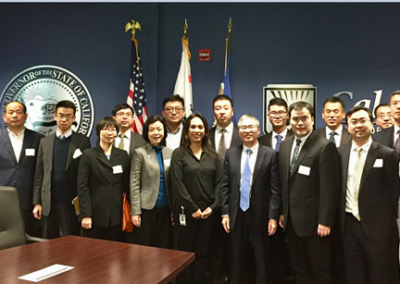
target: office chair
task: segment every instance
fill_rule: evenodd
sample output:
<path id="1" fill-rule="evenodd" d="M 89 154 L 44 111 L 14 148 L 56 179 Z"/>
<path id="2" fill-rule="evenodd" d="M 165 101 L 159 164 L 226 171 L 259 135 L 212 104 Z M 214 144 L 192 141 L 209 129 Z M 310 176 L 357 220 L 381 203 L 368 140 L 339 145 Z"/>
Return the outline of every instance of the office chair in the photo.
<path id="1" fill-rule="evenodd" d="M 25 244 L 28 242 L 44 241 L 45 239 L 36 238 L 30 236 L 25 233 L 25 229 L 24 222 L 22 214 L 17 190 L 13 187 L 4 186 L 0 186 L 0 250 L 17 246 Z"/>

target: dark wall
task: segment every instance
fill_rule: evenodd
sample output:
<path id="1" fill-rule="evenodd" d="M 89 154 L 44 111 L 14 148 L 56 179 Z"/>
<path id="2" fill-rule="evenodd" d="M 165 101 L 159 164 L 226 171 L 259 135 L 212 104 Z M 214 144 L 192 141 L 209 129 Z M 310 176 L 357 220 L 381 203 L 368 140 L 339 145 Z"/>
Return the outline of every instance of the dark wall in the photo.
<path id="1" fill-rule="evenodd" d="M 125 24 L 131 19 L 139 21 L 143 30 L 137 32 L 146 87 L 149 115 L 161 112 L 161 101 L 166 96 L 172 94 L 180 62 L 182 27 L 186 17 L 188 21 L 190 41 L 194 110 L 203 112 L 208 119 L 212 118 L 211 100 L 217 93 L 223 72 L 225 41 L 228 20 L 231 16 L 233 22 L 232 39 L 231 84 L 236 116 L 251 112 L 262 121 L 263 86 L 270 84 L 312 84 L 318 88 L 317 109 L 317 119 L 320 115 L 322 101 L 327 97 L 342 91 L 353 92 L 352 101 L 347 95 L 343 96 L 349 108 L 362 99 L 371 100 L 371 110 L 374 103 L 374 91 L 382 91 L 382 101 L 387 101 L 391 92 L 400 88 L 400 32 L 398 28 L 400 5 L 396 3 L 384 4 L 339 4 L 287 4 L 269 3 L 247 4 L 243 3 L 227 4 L 159 4 L 155 3 L 143 4 L 2 4 L 0 6 L 0 92 L 16 74 L 29 67 L 46 64 L 61 66 L 76 74 L 88 87 L 95 105 L 96 121 L 109 114 L 113 105 L 126 100 L 130 71 L 130 35 L 124 33 Z M 211 62 L 198 62 L 198 49 L 211 48 Z M 323 121 L 319 118 L 317 127 L 323 126 Z"/>

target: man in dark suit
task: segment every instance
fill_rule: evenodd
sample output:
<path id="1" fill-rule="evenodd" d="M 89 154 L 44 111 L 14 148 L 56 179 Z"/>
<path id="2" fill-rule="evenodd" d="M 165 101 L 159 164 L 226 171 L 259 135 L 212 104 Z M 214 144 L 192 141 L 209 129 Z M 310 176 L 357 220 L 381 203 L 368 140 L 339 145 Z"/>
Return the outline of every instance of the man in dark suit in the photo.
<path id="1" fill-rule="evenodd" d="M 112 111 L 112 116 L 119 126 L 119 131 L 115 140 L 115 145 L 119 148 L 124 150 L 128 152 L 129 156 L 131 157 L 135 149 L 145 145 L 146 143 L 141 135 L 133 132 L 132 130 L 132 126 L 134 119 L 134 111 L 132 107 L 125 103 L 119 104 L 114 107 Z"/>
<path id="2" fill-rule="evenodd" d="M 17 101 L 12 101 L 7 104 L 3 116 L 3 120 L 7 125 L 7 129 L 3 129 L 0 134 L 0 185 L 5 186 L 12 186 L 16 188 L 18 192 L 21 207 L 24 219 L 25 229 L 28 234 L 35 236 L 40 236 L 40 223 L 33 218 L 32 213 L 33 206 L 32 203 L 34 174 L 39 143 L 43 135 L 23 127 L 27 117 L 25 105 Z"/>
<path id="3" fill-rule="evenodd" d="M 314 118 L 313 106 L 305 102 L 296 102 L 291 105 L 289 109 L 291 127 L 296 136 L 288 138 L 281 143 L 279 164 L 283 196 L 282 198 L 283 214 L 280 219 L 280 224 L 285 230 L 287 238 L 289 251 L 298 284 L 330 283 L 330 233 L 337 210 L 337 205 L 340 188 L 340 173 L 339 158 L 335 144 L 313 132 Z"/>
<path id="4" fill-rule="evenodd" d="M 316 132 L 334 143 L 338 147 L 348 143 L 351 141 L 351 137 L 346 128 L 342 127 L 342 122 L 346 115 L 345 108 L 345 103 L 341 98 L 334 96 L 325 99 L 323 105 L 322 118 L 324 119 L 326 126 L 322 128 L 316 130 Z"/>
<path id="5" fill-rule="evenodd" d="M 209 138 L 212 145 L 218 154 L 219 164 L 221 171 L 223 164 L 226 150 L 232 147 L 240 145 L 242 143 L 239 136 L 239 129 L 232 121 L 234 110 L 232 101 L 230 97 L 226 95 L 217 95 L 213 101 L 213 105 L 214 117 L 217 123 L 216 126 L 209 130 Z M 214 284 L 219 283 L 225 283 L 225 274 L 229 279 L 230 271 L 229 273 L 231 258 L 231 253 L 229 243 L 230 242 L 229 237 L 223 229 L 219 221 L 214 224 L 212 236 L 212 240 L 210 243 L 210 254 L 211 258 L 210 273 L 210 282 Z M 220 215 L 220 209 L 215 214 Z"/>
<path id="6" fill-rule="evenodd" d="M 34 217 L 38 219 L 43 219 L 43 237 L 48 238 L 55 238 L 60 236 L 60 230 L 62 236 L 71 235 L 80 235 L 80 225 L 72 202 L 77 196 L 77 178 L 80 159 L 83 151 L 90 148 L 90 141 L 86 136 L 72 131 L 72 125 L 75 120 L 76 107 L 72 101 L 61 101 L 57 103 L 54 118 L 57 124 L 57 129 L 56 133 L 42 139 L 40 143 L 35 173 L 33 202 L 34 206 L 33 213 Z"/>
<path id="7" fill-rule="evenodd" d="M 231 234 L 233 252 L 232 283 L 268 283 L 272 279 L 268 276 L 269 254 L 269 235 L 273 235 L 276 231 L 279 214 L 281 197 L 280 195 L 279 176 L 278 153 L 270 148 L 259 144 L 257 138 L 260 132 L 258 119 L 251 115 L 243 115 L 239 121 L 239 134 L 243 144 L 227 150 L 221 180 L 221 200 L 222 224 L 226 232 Z"/>
<path id="8" fill-rule="evenodd" d="M 349 131 L 353 142 L 339 148 L 342 168 L 342 186 L 340 202 L 340 218 L 341 232 L 343 236 L 347 282 L 363 284 L 399 283 L 399 277 L 391 268 L 398 264 L 398 259 L 393 258 L 392 250 L 395 245 L 398 252 L 398 241 L 393 238 L 393 230 L 396 226 L 397 208 L 397 201 L 399 197 L 398 159 L 398 153 L 392 149 L 372 141 L 371 134 L 373 128 L 371 111 L 367 108 L 360 106 L 356 106 L 348 112 L 347 117 Z"/>
<path id="9" fill-rule="evenodd" d="M 281 98 L 277 97 L 270 100 L 268 107 L 268 118 L 273 127 L 273 131 L 269 132 L 266 134 L 258 138 L 260 144 L 267 146 L 279 151 L 280 145 L 283 140 L 287 137 L 293 136 L 293 131 L 287 128 L 287 122 L 289 118 L 288 111 L 288 107 L 286 101 Z"/>

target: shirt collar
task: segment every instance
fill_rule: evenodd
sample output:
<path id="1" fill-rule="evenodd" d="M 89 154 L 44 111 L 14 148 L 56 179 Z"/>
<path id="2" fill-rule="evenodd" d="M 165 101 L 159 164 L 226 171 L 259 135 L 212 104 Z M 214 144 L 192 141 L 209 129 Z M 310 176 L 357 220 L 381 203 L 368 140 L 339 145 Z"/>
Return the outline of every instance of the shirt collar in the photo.
<path id="1" fill-rule="evenodd" d="M 328 136 L 331 132 L 335 132 L 340 136 L 342 135 L 343 127 L 341 126 L 336 130 L 331 130 L 327 125 L 326 127 L 326 133 Z"/>
<path id="2" fill-rule="evenodd" d="M 171 132 L 169 128 L 167 127 L 166 126 L 167 132 L 167 133 L 176 134 L 180 132 L 183 126 L 183 124 L 182 122 L 175 132 Z"/>
<path id="3" fill-rule="evenodd" d="M 256 144 L 256 145 L 251 148 L 246 147 L 243 143 L 243 151 L 246 152 L 247 152 L 247 149 L 251 149 L 252 153 L 256 153 L 254 152 L 258 151 L 259 145 L 258 140 Z"/>
<path id="4" fill-rule="evenodd" d="M 353 141 L 352 143 L 351 152 L 355 150 L 356 149 L 362 148 L 365 152 L 369 152 L 368 151 L 372 144 L 372 138 L 370 137 L 368 142 L 361 146 L 362 147 L 357 147 L 354 143 Z"/>
<path id="5" fill-rule="evenodd" d="M 233 128 L 234 126 L 232 120 L 231 122 L 225 129 L 226 133 L 231 133 L 233 132 Z M 217 124 L 216 127 L 216 133 L 219 133 L 223 128 L 221 127 Z"/>
<path id="6" fill-rule="evenodd" d="M 394 122 L 394 136 L 397 137 L 398 136 L 398 132 L 400 129 L 399 125 L 398 127 Z"/>
<path id="7" fill-rule="evenodd" d="M 71 131 L 69 131 L 65 134 L 64 135 L 65 138 L 67 138 L 72 135 L 72 129 L 69 130 Z M 59 138 L 62 134 L 61 135 L 58 131 L 58 128 L 56 132 L 56 137 Z"/>
<path id="8" fill-rule="evenodd" d="M 279 134 L 274 131 L 273 132 L 272 138 L 273 136 L 273 138 L 277 136 L 277 135 L 281 135 L 283 139 L 284 138 L 285 138 L 287 134 L 288 128 L 284 128 L 286 129 L 282 132 L 280 133 Z"/>
<path id="9" fill-rule="evenodd" d="M 124 138 L 127 138 L 129 141 L 131 137 L 131 132 L 133 131 L 130 130 L 128 131 L 124 134 Z M 118 135 L 119 138 L 121 133 L 121 132 L 119 132 Z"/>
<path id="10" fill-rule="evenodd" d="M 9 136 L 10 134 L 18 137 L 19 136 L 23 135 L 25 131 L 25 127 L 24 126 L 23 130 L 22 130 L 16 134 L 13 132 L 8 128 L 7 129 Z"/>
<path id="11" fill-rule="evenodd" d="M 304 145 L 304 144 L 309 136 L 310 136 L 313 131 L 311 130 L 309 133 L 301 138 L 296 138 L 298 137 L 294 136 L 295 140 L 294 138 L 294 143 L 296 143 L 296 140 L 299 139 L 302 141 L 301 146 Z"/>

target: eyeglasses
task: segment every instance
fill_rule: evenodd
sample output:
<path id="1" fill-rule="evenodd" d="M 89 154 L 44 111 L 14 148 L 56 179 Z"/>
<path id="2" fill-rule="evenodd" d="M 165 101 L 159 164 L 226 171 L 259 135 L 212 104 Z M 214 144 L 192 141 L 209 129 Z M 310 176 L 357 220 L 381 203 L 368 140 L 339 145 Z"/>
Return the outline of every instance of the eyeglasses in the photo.
<path id="1" fill-rule="evenodd" d="M 388 117 L 389 119 L 393 117 L 392 116 L 391 113 L 386 114 L 382 113 L 379 113 L 377 117 L 381 119 L 385 119 L 383 118 Z"/>
<path id="2" fill-rule="evenodd" d="M 117 111 L 116 116 L 122 118 L 120 117 L 125 117 L 125 116 L 129 118 L 132 117 L 132 113 L 130 112 L 125 112 L 127 113 L 122 112 L 118 112 Z"/>
<path id="3" fill-rule="evenodd" d="M 62 120 L 64 119 L 68 121 L 68 120 L 72 119 L 73 115 L 69 114 L 67 115 L 61 114 L 57 114 L 57 117 L 61 119 Z"/>
<path id="4" fill-rule="evenodd" d="M 358 125 L 356 124 L 364 125 L 368 123 L 369 122 L 371 121 L 368 119 L 366 119 L 362 118 L 357 120 L 355 119 L 350 120 L 349 124 L 353 125 L 354 126 Z"/>
<path id="5" fill-rule="evenodd" d="M 276 117 L 278 114 L 280 117 L 286 114 L 288 112 L 284 111 L 280 111 L 276 112 L 277 111 L 273 111 L 268 114 L 272 117 Z"/>
<path id="6" fill-rule="evenodd" d="M 101 131 L 111 133 L 117 133 L 117 130 L 114 128 L 103 128 L 105 129 L 101 129 Z"/>
<path id="7" fill-rule="evenodd" d="M 250 126 L 240 126 L 239 129 L 243 131 L 249 130 L 250 131 L 255 130 L 257 127 L 253 125 L 248 125 Z"/>
<path id="8" fill-rule="evenodd" d="M 182 112 L 184 109 L 180 107 L 173 108 L 167 107 L 169 108 L 165 108 L 164 111 L 168 113 L 171 113 L 175 111 L 177 114 L 182 113 Z"/>

